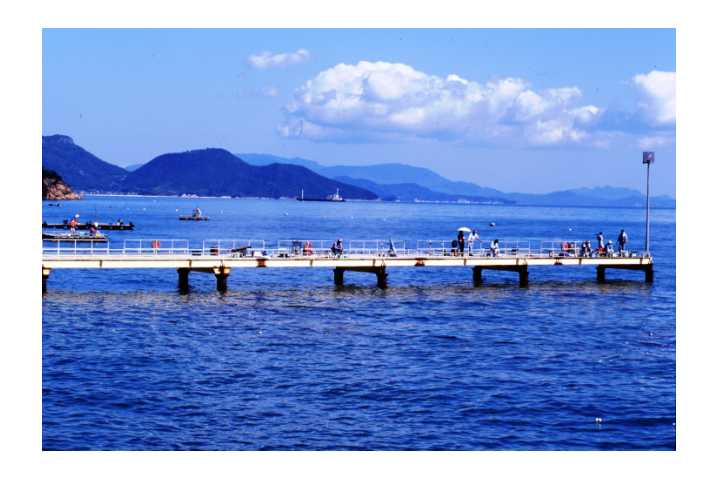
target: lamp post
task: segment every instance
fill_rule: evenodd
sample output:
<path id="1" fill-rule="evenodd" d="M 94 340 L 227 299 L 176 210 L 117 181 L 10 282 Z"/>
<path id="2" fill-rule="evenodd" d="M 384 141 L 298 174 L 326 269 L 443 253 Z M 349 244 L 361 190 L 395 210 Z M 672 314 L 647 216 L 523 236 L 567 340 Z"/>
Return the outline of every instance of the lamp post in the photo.
<path id="1" fill-rule="evenodd" d="M 649 256 L 649 216 L 650 194 L 650 181 L 649 183 L 650 175 L 649 177 L 650 165 L 655 162 L 655 157 L 654 152 L 643 152 L 643 158 L 642 163 L 647 165 L 646 197 L 645 228 L 645 233 L 644 256 Z"/>

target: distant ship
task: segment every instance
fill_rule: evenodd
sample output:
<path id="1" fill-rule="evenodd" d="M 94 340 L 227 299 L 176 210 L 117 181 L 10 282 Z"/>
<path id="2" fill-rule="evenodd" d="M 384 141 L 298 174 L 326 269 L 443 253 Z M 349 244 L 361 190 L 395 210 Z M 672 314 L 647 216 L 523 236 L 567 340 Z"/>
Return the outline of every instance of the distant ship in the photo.
<path id="1" fill-rule="evenodd" d="M 344 202 L 345 200 L 339 193 L 339 189 L 335 192 L 337 193 L 329 195 L 325 197 L 304 197 L 304 191 L 302 188 L 300 197 L 297 198 L 298 201 L 311 201 L 334 202 Z"/>

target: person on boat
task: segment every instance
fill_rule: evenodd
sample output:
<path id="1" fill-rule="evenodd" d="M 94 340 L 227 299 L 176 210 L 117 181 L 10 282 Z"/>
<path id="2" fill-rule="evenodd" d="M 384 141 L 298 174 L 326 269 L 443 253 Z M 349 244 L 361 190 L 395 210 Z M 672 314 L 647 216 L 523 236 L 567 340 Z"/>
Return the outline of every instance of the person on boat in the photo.
<path id="1" fill-rule="evenodd" d="M 465 240 L 463 231 L 459 231 L 458 234 L 457 238 L 458 244 L 459 254 L 462 255 L 464 254 Z"/>
<path id="2" fill-rule="evenodd" d="M 77 214 L 72 218 L 71 219 L 69 223 L 70 231 L 70 232 L 74 234 L 76 230 L 78 223 L 79 214 Z"/>
<path id="3" fill-rule="evenodd" d="M 493 239 L 490 245 L 490 255 L 493 257 L 497 257 L 499 254 L 499 240 L 497 239 Z"/>
<path id="4" fill-rule="evenodd" d="M 618 237 L 617 242 L 619 246 L 619 254 L 623 257 L 625 253 L 625 249 L 628 242 L 628 236 L 624 229 L 621 229 Z"/>
<path id="5" fill-rule="evenodd" d="M 197 207 L 193 209 L 193 211 L 192 215 L 194 218 L 198 218 L 202 216 L 202 214 L 201 210 Z"/>
<path id="6" fill-rule="evenodd" d="M 89 236 L 94 237 L 98 235 L 97 222 L 94 223 L 89 226 Z"/>
<path id="7" fill-rule="evenodd" d="M 467 240 L 468 246 L 468 251 L 470 255 L 472 255 L 474 247 L 474 242 L 479 240 L 479 234 L 475 228 L 470 234 Z"/>

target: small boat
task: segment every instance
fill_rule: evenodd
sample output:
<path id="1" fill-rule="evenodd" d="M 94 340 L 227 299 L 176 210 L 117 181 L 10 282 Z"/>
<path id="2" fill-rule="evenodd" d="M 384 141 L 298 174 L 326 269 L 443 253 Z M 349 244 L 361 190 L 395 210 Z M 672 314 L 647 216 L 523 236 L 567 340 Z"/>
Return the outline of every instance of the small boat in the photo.
<path id="1" fill-rule="evenodd" d="M 345 200 L 339 193 L 339 189 L 337 189 L 335 194 L 332 194 L 325 197 L 304 197 L 304 191 L 302 188 L 300 197 L 296 197 L 298 201 L 309 201 L 332 202 L 345 202 Z"/>
<path id="2" fill-rule="evenodd" d="M 192 214 L 190 215 L 183 215 L 179 217 L 179 220 L 184 221 L 208 221 L 210 217 L 204 216 L 203 216 L 200 209 L 198 208 L 194 208 Z"/>
<path id="3" fill-rule="evenodd" d="M 47 233 L 43 232 L 42 237 L 43 241 L 62 242 L 95 242 L 102 243 L 108 241 L 108 237 L 102 234 L 98 233 L 94 235 L 71 233 Z"/>

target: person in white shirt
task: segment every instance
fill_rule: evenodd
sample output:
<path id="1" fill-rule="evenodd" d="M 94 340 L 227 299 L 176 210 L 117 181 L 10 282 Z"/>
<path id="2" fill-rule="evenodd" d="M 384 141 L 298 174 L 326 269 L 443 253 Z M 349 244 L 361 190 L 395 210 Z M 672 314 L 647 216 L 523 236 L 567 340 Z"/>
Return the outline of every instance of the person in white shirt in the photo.
<path id="1" fill-rule="evenodd" d="M 478 230 L 472 230 L 468 238 L 468 250 L 470 255 L 474 254 L 473 253 L 474 242 L 479 240 L 479 235 L 477 231 Z"/>

